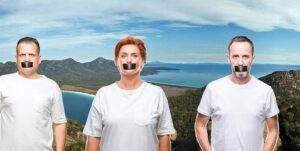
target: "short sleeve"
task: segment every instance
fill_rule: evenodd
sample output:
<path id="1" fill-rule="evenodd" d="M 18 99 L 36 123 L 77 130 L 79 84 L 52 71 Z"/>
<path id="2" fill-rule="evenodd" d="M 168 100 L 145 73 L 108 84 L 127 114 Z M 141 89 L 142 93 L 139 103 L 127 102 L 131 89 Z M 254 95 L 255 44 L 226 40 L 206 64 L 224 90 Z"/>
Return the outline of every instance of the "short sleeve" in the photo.
<path id="1" fill-rule="evenodd" d="M 3 86 L 1 77 L 0 75 L 0 113 L 2 109 L 2 98 L 3 100 L 2 91 L 2 84 Z M 0 120 L 0 130 L 1 128 L 0 132 L 0 136 L 2 136 L 1 132 L 2 134 L 2 127 L 1 129 L 2 123 L 1 124 L 2 120 Z M 1 140 L 0 139 L 0 141 L 1 141 Z"/>
<path id="2" fill-rule="evenodd" d="M 1 85 L 0 88 L 0 104 L 2 101 L 2 96 L 3 98 L 2 94 Z"/>
<path id="3" fill-rule="evenodd" d="M 53 103 L 51 108 L 51 112 L 52 122 L 58 124 L 62 123 L 66 123 L 67 121 L 65 114 L 63 102 L 62 95 L 62 93 L 60 89 L 56 83 L 55 84 L 54 93 L 52 103 Z"/>
<path id="4" fill-rule="evenodd" d="M 103 136 L 102 135 L 102 122 L 103 124 L 101 111 L 100 104 L 100 99 L 101 91 L 99 90 L 94 98 L 92 105 L 90 109 L 88 117 L 84 128 L 83 133 L 88 136 L 99 137 Z"/>
<path id="5" fill-rule="evenodd" d="M 212 113 L 211 108 L 211 89 L 209 85 L 208 85 L 203 93 L 203 95 L 202 95 L 200 103 L 197 109 L 198 113 L 200 113 L 207 116 L 211 116 Z"/>
<path id="6" fill-rule="evenodd" d="M 157 134 L 160 135 L 164 135 L 173 134 L 175 133 L 175 129 L 174 128 L 170 111 L 167 98 L 166 98 L 165 94 L 161 88 L 160 91 L 161 89 L 159 96 L 159 109 L 161 110 L 161 114 L 159 120 L 157 130 Z"/>
<path id="7" fill-rule="evenodd" d="M 1 105 L 3 96 L 2 91 L 2 84 L 3 86 L 2 80 L 2 76 L 0 76 L 0 107 Z"/>
<path id="8" fill-rule="evenodd" d="M 265 109 L 265 117 L 268 118 L 278 114 L 279 112 L 278 106 L 277 104 L 275 95 L 271 87 L 270 88 L 267 94 L 267 97 Z"/>

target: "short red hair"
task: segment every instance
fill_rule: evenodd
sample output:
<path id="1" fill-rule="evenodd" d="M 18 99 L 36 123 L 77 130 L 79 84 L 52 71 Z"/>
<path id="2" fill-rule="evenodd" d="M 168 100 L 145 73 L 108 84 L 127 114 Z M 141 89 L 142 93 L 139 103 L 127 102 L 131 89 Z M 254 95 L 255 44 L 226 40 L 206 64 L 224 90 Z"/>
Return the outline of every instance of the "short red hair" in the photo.
<path id="1" fill-rule="evenodd" d="M 133 45 L 137 46 L 140 52 L 141 56 L 145 63 L 146 61 L 147 56 L 146 52 L 146 48 L 143 41 L 137 38 L 131 36 L 127 36 L 127 37 L 122 38 L 117 44 L 115 47 L 114 54 L 114 60 L 116 61 L 119 55 L 120 49 L 123 47 L 121 46 L 128 45 Z"/>

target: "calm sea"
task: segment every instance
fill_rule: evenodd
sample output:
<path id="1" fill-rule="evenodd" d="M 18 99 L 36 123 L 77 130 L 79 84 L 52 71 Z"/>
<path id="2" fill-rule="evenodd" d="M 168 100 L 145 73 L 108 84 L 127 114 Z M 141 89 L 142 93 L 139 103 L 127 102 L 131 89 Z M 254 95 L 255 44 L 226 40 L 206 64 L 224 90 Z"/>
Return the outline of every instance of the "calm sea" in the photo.
<path id="1" fill-rule="evenodd" d="M 178 70 L 163 70 L 158 74 L 154 75 L 142 76 L 142 79 L 146 81 L 161 83 L 176 85 L 186 86 L 193 87 L 200 87 L 204 86 L 210 82 L 217 79 L 232 73 L 231 72 L 231 68 L 229 64 L 210 64 L 212 63 L 204 64 L 183 64 L 161 63 L 151 63 L 147 65 L 149 66 L 164 67 L 180 69 Z M 258 78 L 273 73 L 271 72 L 277 71 L 298 70 L 300 69 L 300 65 L 281 65 L 259 64 L 254 64 L 251 70 L 251 74 Z"/>
<path id="2" fill-rule="evenodd" d="M 62 96 L 63 94 L 63 98 L 65 110 L 66 115 L 68 119 L 74 119 L 78 121 L 82 124 L 85 124 L 89 111 L 90 108 L 94 97 L 90 95 L 82 93 L 78 93 L 69 91 L 63 91 Z"/>
<path id="3" fill-rule="evenodd" d="M 227 75 L 231 73 L 230 65 L 226 64 L 180 64 L 158 63 L 150 63 L 148 66 L 166 67 L 180 69 L 178 70 L 163 70 L 158 73 L 160 74 L 145 76 L 141 78 L 146 81 L 176 85 L 188 86 L 193 87 L 201 87 L 214 80 Z M 67 91 L 63 91 L 63 96 L 66 114 L 67 117 L 71 119 L 77 119 L 80 123 L 85 124 L 91 104 L 92 104 L 93 96 L 77 93 Z M 258 64 L 254 64 L 251 72 L 255 77 L 261 77 L 271 73 L 275 71 L 280 71 L 295 70 L 300 69 L 300 65 L 274 65 Z"/>

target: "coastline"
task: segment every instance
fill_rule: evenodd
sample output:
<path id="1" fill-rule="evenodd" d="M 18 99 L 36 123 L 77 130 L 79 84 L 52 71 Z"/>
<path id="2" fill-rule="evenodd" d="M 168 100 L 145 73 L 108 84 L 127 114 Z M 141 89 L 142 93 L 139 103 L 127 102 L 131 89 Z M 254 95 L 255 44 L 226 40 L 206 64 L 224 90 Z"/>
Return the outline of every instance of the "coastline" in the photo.
<path id="1" fill-rule="evenodd" d="M 179 85 L 167 83 L 159 82 L 146 81 L 146 82 L 151 83 L 155 85 L 162 86 L 168 86 L 172 87 L 183 88 L 193 89 L 202 88 L 200 87 L 195 87 L 191 86 Z"/>
<path id="2" fill-rule="evenodd" d="M 88 96 L 93 97 L 95 97 L 95 95 L 83 92 L 74 91 L 68 90 L 62 90 L 62 92 L 66 92 L 79 94 Z"/>
<path id="3" fill-rule="evenodd" d="M 188 91 L 197 89 L 198 88 L 192 87 L 182 86 L 178 85 L 174 85 L 162 83 L 158 83 L 147 81 L 145 82 L 147 82 L 158 86 L 162 88 L 164 91 L 167 97 L 178 96 L 183 95 Z M 80 93 L 85 95 L 89 95 L 94 97 L 97 91 L 98 90 L 89 89 L 81 87 L 70 85 L 62 85 L 59 87 L 63 90 L 61 91 L 69 92 Z"/>
<path id="4" fill-rule="evenodd" d="M 90 89 L 77 86 L 72 85 L 68 85 L 64 84 L 60 86 L 61 90 L 64 91 L 69 91 L 81 93 L 87 94 L 95 96 L 97 91 L 97 90 Z"/>

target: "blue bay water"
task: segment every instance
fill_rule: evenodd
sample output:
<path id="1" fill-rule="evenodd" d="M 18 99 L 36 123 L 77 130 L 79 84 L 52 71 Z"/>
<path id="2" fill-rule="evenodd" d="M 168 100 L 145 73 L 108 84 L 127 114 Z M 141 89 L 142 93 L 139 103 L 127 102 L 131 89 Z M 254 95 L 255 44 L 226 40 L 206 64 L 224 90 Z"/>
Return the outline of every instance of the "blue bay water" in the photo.
<path id="1" fill-rule="evenodd" d="M 82 124 L 85 124 L 89 111 L 90 108 L 94 97 L 90 95 L 82 93 L 78 93 L 69 91 L 63 91 L 62 96 L 63 94 L 63 98 L 65 110 L 66 115 L 68 119 L 74 119 L 78 121 Z"/>
<path id="2" fill-rule="evenodd" d="M 206 85 L 210 82 L 219 78 L 223 77 L 232 73 L 231 68 L 229 64 L 214 64 L 210 63 L 196 64 L 186 64 L 164 63 L 150 63 L 148 66 L 162 67 L 175 68 L 180 70 L 161 70 L 159 74 L 154 75 L 142 76 L 143 80 L 152 82 L 168 84 L 174 85 L 178 85 L 192 87 L 202 87 Z M 258 78 L 273 73 L 271 72 L 277 71 L 298 70 L 300 69 L 300 65 L 283 65 L 261 64 L 254 64 L 251 70 L 251 74 Z"/>
<path id="3" fill-rule="evenodd" d="M 201 87 L 214 80 L 222 77 L 232 73 L 231 72 L 230 65 L 226 64 L 178 64 L 156 63 L 154 64 L 150 64 L 150 66 L 163 67 L 175 68 L 180 70 L 162 70 L 159 74 L 146 76 L 142 76 L 142 79 L 148 81 L 152 82 L 170 84 L 175 85 L 179 85 L 193 87 Z M 63 91 L 63 96 L 66 115 L 69 119 L 73 119 L 78 120 L 81 124 L 85 124 L 92 102 L 93 96 L 84 94 L 67 91 Z M 275 71 L 280 71 L 295 70 L 300 69 L 300 65 L 272 65 L 254 64 L 251 73 L 257 77 L 261 77 L 271 73 Z"/>

